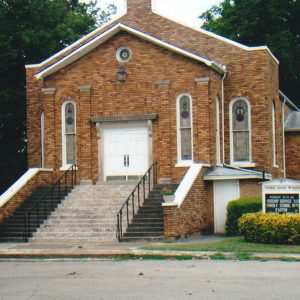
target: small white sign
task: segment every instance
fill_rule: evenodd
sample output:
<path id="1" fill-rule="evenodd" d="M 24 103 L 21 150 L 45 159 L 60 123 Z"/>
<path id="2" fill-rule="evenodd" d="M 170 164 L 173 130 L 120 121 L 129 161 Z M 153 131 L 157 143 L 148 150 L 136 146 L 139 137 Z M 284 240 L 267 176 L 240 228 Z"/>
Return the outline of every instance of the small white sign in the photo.
<path id="1" fill-rule="evenodd" d="M 300 181 L 298 181 L 287 179 L 278 179 L 270 181 L 263 183 L 262 196 L 262 200 L 263 212 L 268 213 L 289 214 L 293 214 L 300 213 L 299 209 L 300 187 Z"/>

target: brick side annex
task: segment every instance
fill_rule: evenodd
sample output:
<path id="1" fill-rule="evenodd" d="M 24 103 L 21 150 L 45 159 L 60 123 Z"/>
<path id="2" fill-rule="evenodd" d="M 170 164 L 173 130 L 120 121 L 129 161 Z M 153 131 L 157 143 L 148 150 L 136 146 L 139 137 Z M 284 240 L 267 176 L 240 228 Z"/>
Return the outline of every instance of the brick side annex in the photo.
<path id="1" fill-rule="evenodd" d="M 112 171 L 104 153 L 110 149 L 105 143 L 111 138 L 116 139 L 118 128 L 143 127 L 147 133 L 147 144 L 146 165 L 158 162 L 158 179 L 162 182 L 180 183 L 183 177 L 193 164 L 200 163 L 203 167 L 182 206 L 165 206 L 165 236 L 178 236 L 203 230 L 223 231 L 216 228 L 218 194 L 227 191 L 226 182 L 236 181 L 238 188 L 237 193 L 231 197 L 261 195 L 260 180 L 268 178 L 280 178 L 284 176 L 283 138 L 282 121 L 282 101 L 279 96 L 278 62 L 267 47 L 248 47 L 199 29 L 194 29 L 162 16 L 151 5 L 151 0 L 127 0 L 127 13 L 98 29 L 40 64 L 26 66 L 27 84 L 28 166 L 33 167 L 53 168 L 56 175 L 68 166 L 66 155 L 68 146 L 64 137 L 65 103 L 72 103 L 76 120 L 75 153 L 79 181 L 94 184 L 104 182 L 110 177 L 106 174 L 118 174 L 117 170 Z M 232 108 L 235 100 L 247 105 L 248 123 L 240 135 L 233 130 L 232 119 L 238 110 L 245 114 L 245 107 Z M 180 97 L 185 95 L 189 98 L 190 126 L 180 129 Z M 239 136 L 250 144 L 242 151 L 249 159 L 234 160 L 235 147 L 239 147 Z M 179 153 L 186 151 L 183 136 L 184 129 L 190 130 L 191 157 L 185 160 Z M 118 59 L 118 49 L 129 49 L 130 60 L 126 62 Z M 118 80 L 118 71 L 126 74 L 126 80 Z M 125 165 L 130 157 L 125 155 Z M 41 114 L 44 123 L 41 129 Z M 113 140 L 117 148 L 118 141 Z"/>

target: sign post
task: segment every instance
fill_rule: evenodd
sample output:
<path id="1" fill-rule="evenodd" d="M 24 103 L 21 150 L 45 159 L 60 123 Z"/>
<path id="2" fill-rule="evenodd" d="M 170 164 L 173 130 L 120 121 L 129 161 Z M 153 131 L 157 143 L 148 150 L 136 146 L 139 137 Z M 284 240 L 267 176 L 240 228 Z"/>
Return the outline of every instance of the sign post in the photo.
<path id="1" fill-rule="evenodd" d="M 300 181 L 298 181 L 287 179 L 278 179 L 270 181 L 263 183 L 262 195 L 263 207 L 263 212 L 267 213 L 290 214 L 296 214 L 300 213 L 299 209 L 300 187 Z"/>

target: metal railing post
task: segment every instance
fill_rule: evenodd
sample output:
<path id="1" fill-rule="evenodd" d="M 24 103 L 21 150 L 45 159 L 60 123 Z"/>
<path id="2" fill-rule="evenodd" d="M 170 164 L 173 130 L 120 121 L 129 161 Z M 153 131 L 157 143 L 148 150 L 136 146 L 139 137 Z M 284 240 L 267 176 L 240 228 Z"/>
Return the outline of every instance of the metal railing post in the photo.
<path id="1" fill-rule="evenodd" d="M 47 206 L 48 198 L 51 202 L 51 211 L 53 211 L 54 207 L 54 197 L 55 189 L 58 184 L 58 198 L 59 196 L 58 202 L 60 202 L 62 197 L 61 185 L 61 181 L 64 179 L 65 186 L 64 191 L 64 196 L 66 196 L 67 192 L 67 183 L 68 177 L 67 177 L 71 171 L 75 169 L 73 164 L 56 182 L 52 184 L 51 189 L 46 191 L 25 213 L 24 216 L 24 240 L 28 240 L 28 239 L 31 235 L 32 230 L 31 229 L 31 213 L 36 213 L 36 227 L 39 227 L 40 219 L 40 211 L 39 211 L 41 208 L 41 214 L 43 217 L 43 209 L 44 211 L 44 216 L 46 219 L 47 215 Z M 76 172 L 74 173 L 75 179 L 75 184 L 73 185 L 76 185 Z M 44 202 L 44 207 L 39 208 Z"/>

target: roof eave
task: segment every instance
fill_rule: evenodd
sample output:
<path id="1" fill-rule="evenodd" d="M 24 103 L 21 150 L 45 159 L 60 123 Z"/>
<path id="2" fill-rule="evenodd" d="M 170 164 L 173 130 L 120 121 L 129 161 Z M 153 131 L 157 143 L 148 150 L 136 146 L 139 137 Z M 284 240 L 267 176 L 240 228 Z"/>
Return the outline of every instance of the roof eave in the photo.
<path id="1" fill-rule="evenodd" d="M 228 176 L 211 176 L 207 175 L 209 176 L 203 176 L 204 180 L 209 181 L 226 180 L 237 180 L 242 179 L 240 180 L 247 179 L 258 179 L 262 180 L 263 179 L 262 176 L 254 175 L 246 175 Z M 266 179 L 270 180 L 272 178 L 268 176 L 265 176 L 265 180 Z"/>
<path id="2" fill-rule="evenodd" d="M 293 101 L 288 98 L 283 92 L 279 90 L 279 94 L 289 105 L 295 109 L 295 110 L 300 111 L 300 110 L 297 105 L 295 105 Z"/>
<path id="3" fill-rule="evenodd" d="M 134 35 L 174 52 L 195 60 L 205 64 L 213 69 L 217 72 L 222 75 L 226 72 L 226 69 L 216 62 L 207 59 L 173 45 L 130 27 L 121 23 L 118 23 L 104 32 L 94 38 L 85 44 L 84 44 L 75 50 L 65 57 L 36 74 L 35 77 L 39 79 L 42 79 L 56 72 L 66 66 L 75 61 L 89 52 L 107 40 L 120 31 L 123 30 Z"/>

